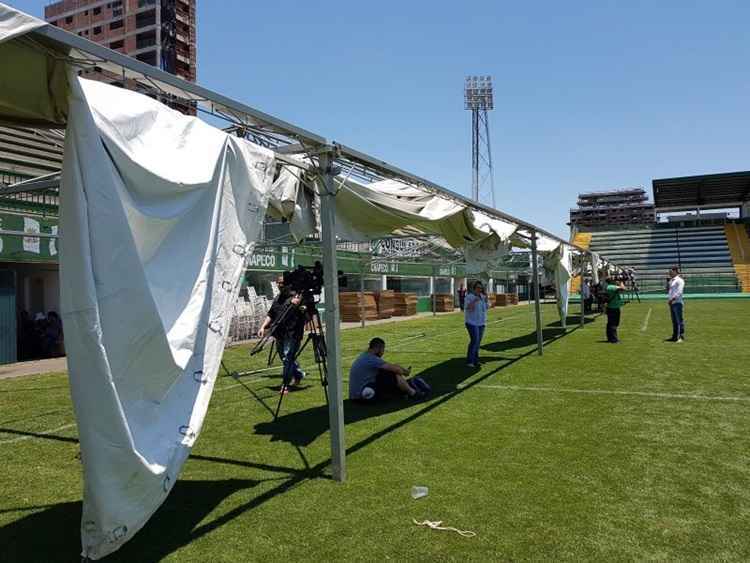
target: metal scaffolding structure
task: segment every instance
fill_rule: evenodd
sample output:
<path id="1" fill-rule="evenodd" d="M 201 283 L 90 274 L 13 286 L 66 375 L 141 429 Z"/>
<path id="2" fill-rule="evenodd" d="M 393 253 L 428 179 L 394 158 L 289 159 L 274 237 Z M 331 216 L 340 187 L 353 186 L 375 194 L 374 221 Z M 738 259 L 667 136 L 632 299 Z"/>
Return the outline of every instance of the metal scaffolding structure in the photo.
<path id="1" fill-rule="evenodd" d="M 494 174 L 489 127 L 489 118 L 488 111 L 494 109 L 492 80 L 490 76 L 470 76 L 465 79 L 464 98 L 465 109 L 471 111 L 472 117 L 472 197 L 476 202 L 487 201 L 494 208 L 496 204 L 494 184 Z"/>
<path id="2" fill-rule="evenodd" d="M 195 105 L 200 113 L 224 120 L 239 130 L 251 141 L 274 150 L 279 161 L 289 166 L 301 167 L 314 177 L 321 204 L 321 245 L 325 275 L 325 315 L 329 360 L 329 411 L 332 471 L 334 479 L 342 482 L 346 476 L 342 380 L 338 296 L 335 212 L 338 174 L 343 173 L 368 181 L 392 178 L 454 201 L 498 219 L 519 225 L 514 235 L 530 243 L 535 283 L 537 279 L 537 241 L 540 236 L 572 246 L 585 254 L 589 252 L 541 228 L 475 200 L 452 191 L 382 160 L 277 118 L 194 83 L 188 82 L 159 69 L 52 26 L 47 25 L 16 39 L 57 59 L 61 59 L 79 70 L 114 72 L 131 82 L 143 93 Z M 540 354 L 543 345 L 539 310 L 539 291 L 534 291 Z M 27 184 L 25 191 L 34 189 Z"/>

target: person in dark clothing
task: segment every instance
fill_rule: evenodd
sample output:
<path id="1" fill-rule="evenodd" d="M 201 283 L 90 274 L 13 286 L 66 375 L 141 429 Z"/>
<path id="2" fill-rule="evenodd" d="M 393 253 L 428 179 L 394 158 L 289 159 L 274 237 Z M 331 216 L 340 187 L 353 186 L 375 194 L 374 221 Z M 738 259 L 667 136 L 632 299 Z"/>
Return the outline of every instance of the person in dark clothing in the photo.
<path id="1" fill-rule="evenodd" d="M 606 287 L 607 305 L 606 311 L 607 315 L 606 336 L 609 343 L 619 343 L 618 330 L 621 317 L 621 309 L 625 301 L 622 296 L 626 289 L 622 281 L 617 281 L 613 278 L 608 278 Z"/>
<path id="2" fill-rule="evenodd" d="M 461 311 L 464 311 L 466 293 L 468 292 L 466 290 L 462 283 L 457 292 L 458 294 L 459 306 Z"/>
<path id="3" fill-rule="evenodd" d="M 276 343 L 278 353 L 283 365 L 281 393 L 286 393 L 289 385 L 298 385 L 305 376 L 295 359 L 301 343 L 307 318 L 305 311 L 301 308 L 302 296 L 294 292 L 282 290 L 274 301 L 259 331 L 259 336 L 262 338 L 273 324 L 276 323 L 272 333 Z"/>

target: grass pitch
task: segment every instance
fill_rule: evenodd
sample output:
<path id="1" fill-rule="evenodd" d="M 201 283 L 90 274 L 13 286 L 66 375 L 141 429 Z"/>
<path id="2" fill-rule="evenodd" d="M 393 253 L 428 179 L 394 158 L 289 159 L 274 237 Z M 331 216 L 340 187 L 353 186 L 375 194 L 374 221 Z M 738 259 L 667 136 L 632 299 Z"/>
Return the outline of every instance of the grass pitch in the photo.
<path id="1" fill-rule="evenodd" d="M 623 311 L 620 346 L 604 343 L 604 317 L 590 317 L 583 329 L 571 318 L 567 332 L 557 327 L 554 306 L 544 307 L 546 349 L 543 357 L 536 356 L 532 314 L 528 307 L 492 310 L 484 341 L 481 371 L 463 366 L 467 338 L 459 314 L 344 331 L 345 376 L 352 359 L 376 334 L 387 340 L 386 360 L 411 366 L 434 386 L 432 399 L 418 404 L 402 401 L 381 407 L 346 406 L 349 481 L 341 485 L 329 479 L 327 417 L 322 391 L 311 369 L 305 389 L 288 395 L 277 423 L 269 412 L 277 403 L 278 370 L 218 381 L 203 432 L 171 496 L 144 529 L 108 561 L 447 560 L 517 560 L 750 559 L 750 301 L 694 301 L 686 303 L 687 341 L 681 345 L 663 342 L 671 333 L 666 303 L 629 304 Z M 0 561 L 78 561 L 81 487 L 76 430 L 64 374 L 0 381 Z M 224 356 L 230 369 L 244 372 L 262 368 L 263 358 L 248 359 L 246 349 L 232 348 Z M 442 520 L 445 525 L 477 532 L 474 538 L 416 527 L 411 520 Z M 414 502 L 409 494 L 412 485 L 428 485 L 429 496 Z"/>

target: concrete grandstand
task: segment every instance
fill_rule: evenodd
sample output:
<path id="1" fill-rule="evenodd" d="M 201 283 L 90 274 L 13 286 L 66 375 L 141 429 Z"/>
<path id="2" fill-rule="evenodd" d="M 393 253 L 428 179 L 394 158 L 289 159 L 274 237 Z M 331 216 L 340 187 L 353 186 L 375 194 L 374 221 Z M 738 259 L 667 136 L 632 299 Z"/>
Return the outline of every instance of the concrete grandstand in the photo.
<path id="1" fill-rule="evenodd" d="M 685 292 L 695 296 L 750 296 L 750 172 L 728 173 L 653 180 L 655 219 L 636 225 L 625 225 L 618 221 L 607 224 L 583 225 L 571 215 L 572 239 L 575 243 L 605 255 L 622 267 L 635 269 L 640 294 L 664 295 L 667 269 L 674 265 L 680 266 L 687 283 Z M 680 212 L 695 214 L 668 218 L 667 214 Z M 708 212 L 719 209 L 726 210 L 722 213 Z"/>

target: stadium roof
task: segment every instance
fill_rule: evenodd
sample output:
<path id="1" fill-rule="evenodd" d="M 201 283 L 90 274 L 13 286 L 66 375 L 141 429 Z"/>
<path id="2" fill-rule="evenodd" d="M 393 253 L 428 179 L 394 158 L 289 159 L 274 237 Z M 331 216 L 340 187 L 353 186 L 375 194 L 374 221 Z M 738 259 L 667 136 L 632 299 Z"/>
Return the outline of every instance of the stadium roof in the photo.
<path id="1" fill-rule="evenodd" d="M 739 207 L 750 199 L 750 171 L 691 176 L 653 180 L 653 193 L 656 212 L 735 207 Z"/>

